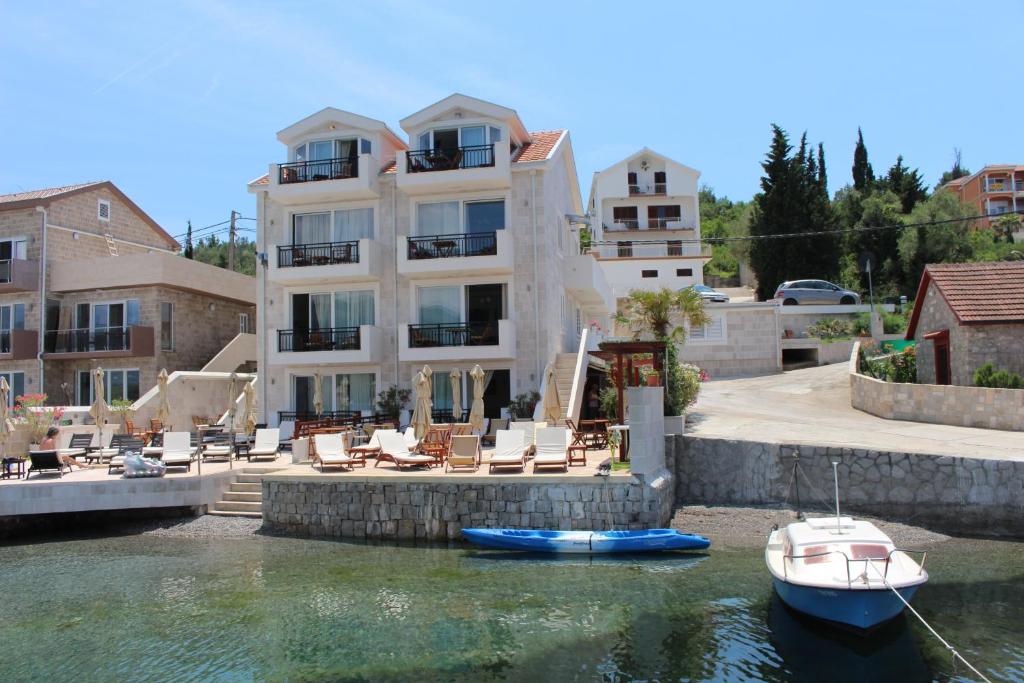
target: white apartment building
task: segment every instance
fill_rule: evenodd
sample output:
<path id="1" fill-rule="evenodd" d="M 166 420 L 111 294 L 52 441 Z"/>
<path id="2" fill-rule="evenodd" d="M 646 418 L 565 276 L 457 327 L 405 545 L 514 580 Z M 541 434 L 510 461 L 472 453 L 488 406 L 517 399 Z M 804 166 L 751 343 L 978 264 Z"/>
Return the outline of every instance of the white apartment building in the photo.
<path id="1" fill-rule="evenodd" d="M 485 413 L 496 418 L 517 393 L 540 388 L 543 369 L 559 353 L 578 349 L 581 329 L 595 318 L 605 324 L 615 301 L 593 256 L 579 254 L 578 235 L 566 216 L 583 213 L 569 133 L 564 130 L 528 132 L 515 110 L 456 93 L 399 121 L 404 137 L 380 121 L 328 107 L 278 132 L 286 162 L 270 164 L 269 174 L 248 183 L 257 200 L 259 266 L 258 270 L 260 411 L 269 424 L 313 413 L 313 382 L 319 373 L 325 413 L 373 413 L 376 394 L 393 385 L 409 389 L 414 374 L 426 363 L 433 369 L 435 416 L 451 408 L 450 370 L 463 370 L 463 408 L 472 396 L 468 371 L 478 363 L 486 372 Z"/>
<path id="2" fill-rule="evenodd" d="M 710 256 L 710 249 L 701 246 L 698 192 L 699 172 L 645 147 L 607 169 L 594 173 L 588 206 L 592 237 L 591 253 L 597 258 L 616 299 L 624 298 L 632 289 L 655 290 L 664 287 L 679 289 L 703 282 L 703 264 Z"/>

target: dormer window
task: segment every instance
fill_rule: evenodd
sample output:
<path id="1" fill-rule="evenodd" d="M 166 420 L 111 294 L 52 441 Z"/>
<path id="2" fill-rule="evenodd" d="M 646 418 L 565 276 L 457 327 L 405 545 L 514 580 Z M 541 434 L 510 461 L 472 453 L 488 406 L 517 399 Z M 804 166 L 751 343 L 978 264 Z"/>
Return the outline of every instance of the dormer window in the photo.
<path id="1" fill-rule="evenodd" d="M 370 154 L 372 147 L 371 141 L 363 138 L 345 138 L 339 139 L 317 140 L 306 142 L 293 148 L 291 155 L 292 159 L 290 163 L 280 165 L 279 183 L 284 184 L 324 180 L 348 179 L 358 177 L 358 154 Z"/>
<path id="2" fill-rule="evenodd" d="M 292 158 L 293 162 L 320 161 L 332 159 L 350 159 L 356 157 L 360 152 L 370 154 L 371 144 L 369 140 L 357 138 L 349 138 L 347 139 L 321 140 L 304 143 L 294 148 Z"/>
<path id="3" fill-rule="evenodd" d="M 418 150 L 407 152 L 407 172 L 437 171 L 494 166 L 494 144 L 501 141 L 501 129 L 495 126 L 475 125 L 469 125 L 460 127 L 438 128 L 423 132 L 418 137 Z"/>
<path id="4" fill-rule="evenodd" d="M 501 140 L 501 129 L 494 126 L 473 125 L 458 127 L 433 129 L 420 134 L 418 141 L 418 147 L 421 151 L 444 150 L 453 150 L 464 147 L 472 147 L 493 144 Z"/>

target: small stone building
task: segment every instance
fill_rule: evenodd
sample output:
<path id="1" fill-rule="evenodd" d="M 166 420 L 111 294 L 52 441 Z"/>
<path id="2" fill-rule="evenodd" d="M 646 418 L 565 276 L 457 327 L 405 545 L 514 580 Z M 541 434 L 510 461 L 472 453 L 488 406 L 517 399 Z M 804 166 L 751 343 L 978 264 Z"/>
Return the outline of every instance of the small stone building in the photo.
<path id="1" fill-rule="evenodd" d="M 992 363 L 999 368 L 1024 375 L 1024 261 L 1010 262 L 936 264 L 926 266 L 918 290 L 906 337 L 917 342 L 917 382 L 928 384 L 972 385 L 974 372 L 985 363 Z"/>

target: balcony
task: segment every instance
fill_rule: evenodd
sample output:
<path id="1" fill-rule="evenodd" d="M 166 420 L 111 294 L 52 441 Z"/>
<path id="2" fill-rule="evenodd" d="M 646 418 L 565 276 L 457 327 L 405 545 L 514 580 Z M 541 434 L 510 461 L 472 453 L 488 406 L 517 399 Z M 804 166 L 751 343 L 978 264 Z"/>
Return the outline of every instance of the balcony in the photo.
<path id="1" fill-rule="evenodd" d="M 619 219 L 608 225 L 602 225 L 604 232 L 622 232 L 651 230 L 686 231 L 692 231 L 696 229 L 695 224 L 684 220 L 678 217 L 660 218 L 646 218 L 643 222 L 638 219 Z"/>
<path id="2" fill-rule="evenodd" d="M 363 325 L 358 327 L 288 330 L 276 330 L 277 344 L 270 352 L 268 362 L 272 365 L 310 365 L 350 363 L 355 364 L 378 364 L 383 354 L 384 340 L 382 329 L 372 325 Z"/>
<path id="3" fill-rule="evenodd" d="M 496 325 L 492 323 L 410 324 L 399 325 L 399 360 L 416 362 L 503 359 L 516 358 L 515 328 L 511 320 L 499 320 Z"/>
<path id="4" fill-rule="evenodd" d="M 28 360 L 35 359 L 38 352 L 38 333 L 34 330 L 17 329 L 8 331 L 0 331 L 0 360 Z"/>
<path id="5" fill-rule="evenodd" d="M 662 196 L 666 195 L 667 183 L 647 183 L 645 184 L 628 184 L 628 190 L 629 196 L 633 197 L 640 196 Z"/>
<path id="6" fill-rule="evenodd" d="M 373 154 L 361 154 L 357 156 L 270 165 L 269 176 L 270 183 L 268 193 L 273 200 L 286 205 L 338 199 L 371 199 L 379 196 L 378 177 L 380 163 Z"/>
<path id="7" fill-rule="evenodd" d="M 155 355 L 154 332 L 152 327 L 139 326 L 47 331 L 44 336 L 44 349 L 46 358 L 57 360 L 90 359 L 132 357 L 151 357 Z"/>
<path id="8" fill-rule="evenodd" d="M 0 260 L 0 294 L 30 291 L 37 291 L 39 287 L 39 262 L 34 260 L 12 259 Z"/>
<path id="9" fill-rule="evenodd" d="M 598 261 L 591 254 L 572 255 L 566 261 L 566 266 L 564 286 L 577 300 L 588 306 L 601 308 L 605 311 L 616 311 L 616 301 L 611 288 Z"/>
<path id="10" fill-rule="evenodd" d="M 706 244 L 645 240 L 646 241 L 628 242 L 607 241 L 592 243 L 590 251 L 598 260 L 627 258 L 636 259 L 700 258 L 712 258 L 711 246 Z"/>
<path id="11" fill-rule="evenodd" d="M 449 191 L 461 191 L 502 189 L 510 186 L 510 166 L 511 154 L 508 144 L 490 144 L 461 147 L 452 149 L 408 151 L 399 154 L 396 167 L 398 187 L 410 194 L 422 194 Z"/>
<path id="12" fill-rule="evenodd" d="M 382 265 L 380 245 L 375 240 L 362 239 L 350 241 L 295 245 L 277 245 L 277 253 L 269 268 L 269 276 L 272 281 L 285 285 L 315 282 L 319 283 L 374 280 L 378 278 Z"/>
<path id="13" fill-rule="evenodd" d="M 512 237 L 506 229 L 492 232 L 468 233 L 407 237 L 407 249 L 400 251 L 398 258 L 398 273 L 412 277 L 464 276 L 512 273 L 514 263 Z"/>

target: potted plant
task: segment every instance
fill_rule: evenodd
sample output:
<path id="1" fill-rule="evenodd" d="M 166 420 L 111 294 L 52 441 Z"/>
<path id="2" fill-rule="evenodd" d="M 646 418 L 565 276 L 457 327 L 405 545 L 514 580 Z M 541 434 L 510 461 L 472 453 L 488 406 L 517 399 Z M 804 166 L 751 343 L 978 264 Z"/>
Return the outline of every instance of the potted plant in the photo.
<path id="1" fill-rule="evenodd" d="M 616 458 L 616 453 L 621 441 L 621 433 L 617 430 L 610 430 L 608 433 L 608 445 L 611 461 L 614 462 Z"/>
<path id="2" fill-rule="evenodd" d="M 642 382 L 649 387 L 655 387 L 660 386 L 660 374 L 651 366 L 645 365 L 640 367 L 640 377 Z"/>
<path id="3" fill-rule="evenodd" d="M 537 404 L 541 398 L 540 393 L 534 390 L 530 392 L 518 394 L 510 403 L 508 407 L 508 412 L 512 418 L 528 419 L 532 418 Z"/>
<path id="4" fill-rule="evenodd" d="M 47 399 L 47 394 L 26 394 L 15 398 L 16 404 L 13 412 L 15 420 L 27 426 L 30 444 L 29 450 L 38 450 L 39 446 L 50 427 L 58 423 L 64 412 L 62 407 L 44 407 Z"/>
<path id="5" fill-rule="evenodd" d="M 407 389 L 400 389 L 396 386 L 392 386 L 378 394 L 376 405 L 377 412 L 398 424 L 402 411 L 409 402 L 411 395 L 411 390 Z"/>

